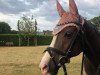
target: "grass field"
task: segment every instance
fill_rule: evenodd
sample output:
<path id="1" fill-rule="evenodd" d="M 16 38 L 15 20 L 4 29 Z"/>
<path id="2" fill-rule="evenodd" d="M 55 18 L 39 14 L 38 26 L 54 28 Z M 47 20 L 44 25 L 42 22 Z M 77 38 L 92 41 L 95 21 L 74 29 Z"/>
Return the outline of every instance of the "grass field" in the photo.
<path id="1" fill-rule="evenodd" d="M 40 71 L 38 67 L 40 61 L 42 57 L 42 54 L 43 50 L 48 46 L 38 46 L 36 47 L 0 47 L 0 75 L 41 75 Z M 81 59 L 81 55 L 78 55 L 80 56 L 71 59 L 71 63 L 67 65 L 68 71 L 69 74 L 67 75 L 80 75 Z M 59 71 L 59 75 L 63 75 L 63 72 L 61 68 Z"/>

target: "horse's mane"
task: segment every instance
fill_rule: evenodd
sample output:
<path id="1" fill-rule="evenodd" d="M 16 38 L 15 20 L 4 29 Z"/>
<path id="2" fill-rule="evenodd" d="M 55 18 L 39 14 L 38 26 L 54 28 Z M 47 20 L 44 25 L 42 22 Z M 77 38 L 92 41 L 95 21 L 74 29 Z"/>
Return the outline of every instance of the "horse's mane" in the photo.
<path id="1" fill-rule="evenodd" d="M 90 34 L 94 33 L 93 34 L 97 34 L 97 35 L 100 35 L 100 31 L 95 27 L 95 25 L 90 21 L 89 20 L 86 20 L 86 25 L 88 25 L 89 28 L 88 30 L 90 31 Z M 91 32 L 93 32 L 91 33 Z"/>
<path id="2" fill-rule="evenodd" d="M 95 58 L 98 57 L 100 57 L 100 33 L 98 29 L 93 25 L 94 24 L 90 22 L 92 21 L 89 21 L 85 20 L 84 25 L 86 36 L 87 40 L 86 44 L 87 42 L 87 49 L 85 53 L 89 60 L 90 58 L 91 62 L 94 62 L 92 63 L 96 65 L 94 66 L 98 66 L 99 61 L 97 61 L 99 60 Z M 100 58 L 99 58 L 99 59 L 100 59 Z"/>

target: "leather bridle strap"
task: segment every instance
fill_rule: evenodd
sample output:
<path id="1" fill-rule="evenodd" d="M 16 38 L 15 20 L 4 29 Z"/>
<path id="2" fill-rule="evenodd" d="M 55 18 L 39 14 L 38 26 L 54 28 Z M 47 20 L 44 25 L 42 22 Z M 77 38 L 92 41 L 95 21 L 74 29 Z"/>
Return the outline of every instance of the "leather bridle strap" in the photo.
<path id="1" fill-rule="evenodd" d="M 65 53 L 64 53 L 61 51 L 55 48 L 49 47 L 43 52 L 50 51 L 51 51 L 61 55 L 64 56 L 67 54 Z"/>
<path id="2" fill-rule="evenodd" d="M 63 65 L 62 66 L 64 71 L 64 75 L 67 75 L 67 72 L 65 64 Z"/>
<path id="3" fill-rule="evenodd" d="M 55 48 L 49 47 L 43 52 L 49 51 L 48 52 L 50 55 L 52 59 L 52 60 L 54 63 L 56 67 L 57 68 L 61 67 L 61 65 L 64 71 L 64 75 L 67 75 L 67 71 L 66 68 L 65 63 L 60 63 L 60 65 L 56 63 L 56 62 L 53 55 L 52 56 L 52 52 L 54 52 L 63 56 L 66 56 L 66 54 L 59 50 Z M 66 57 L 66 59 L 67 59 L 67 58 Z"/>
<path id="4" fill-rule="evenodd" d="M 58 67 L 58 65 L 57 65 L 53 55 L 52 54 L 53 50 L 56 50 L 50 47 L 49 47 L 42 53 L 45 53 L 47 51 L 49 54 L 56 67 Z"/>
<path id="5" fill-rule="evenodd" d="M 80 75 L 83 75 L 83 71 L 84 59 L 84 54 L 83 52 L 82 59 L 81 67 L 81 71 Z"/>

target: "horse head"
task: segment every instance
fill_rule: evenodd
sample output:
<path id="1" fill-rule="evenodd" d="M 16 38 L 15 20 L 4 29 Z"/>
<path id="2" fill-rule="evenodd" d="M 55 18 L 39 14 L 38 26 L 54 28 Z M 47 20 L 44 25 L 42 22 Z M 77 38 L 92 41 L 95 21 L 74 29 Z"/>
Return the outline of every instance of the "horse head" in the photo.
<path id="1" fill-rule="evenodd" d="M 54 28 L 53 33 L 53 39 L 50 45 L 45 51 L 45 53 L 41 61 L 39 66 L 40 66 L 42 74 L 45 75 L 57 75 L 58 70 L 60 66 L 64 63 L 70 62 L 69 61 L 69 59 L 74 56 L 78 55 L 82 52 L 81 50 L 81 46 L 80 44 L 82 39 L 80 39 L 82 33 L 80 32 L 81 28 L 84 23 L 84 19 L 79 15 L 77 7 L 74 1 L 75 0 L 69 0 L 69 11 L 67 12 L 65 11 L 58 1 L 58 0 L 57 1 L 57 7 L 60 18 L 60 19 L 56 27 Z"/>

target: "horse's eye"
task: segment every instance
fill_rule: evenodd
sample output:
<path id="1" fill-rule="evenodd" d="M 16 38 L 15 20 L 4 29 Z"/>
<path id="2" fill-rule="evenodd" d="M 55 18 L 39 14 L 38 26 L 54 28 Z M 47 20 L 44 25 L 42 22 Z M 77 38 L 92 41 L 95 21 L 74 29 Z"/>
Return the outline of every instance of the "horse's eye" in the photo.
<path id="1" fill-rule="evenodd" d="M 67 31 L 64 36 L 68 38 L 71 38 L 73 34 L 73 32 L 71 31 Z"/>

